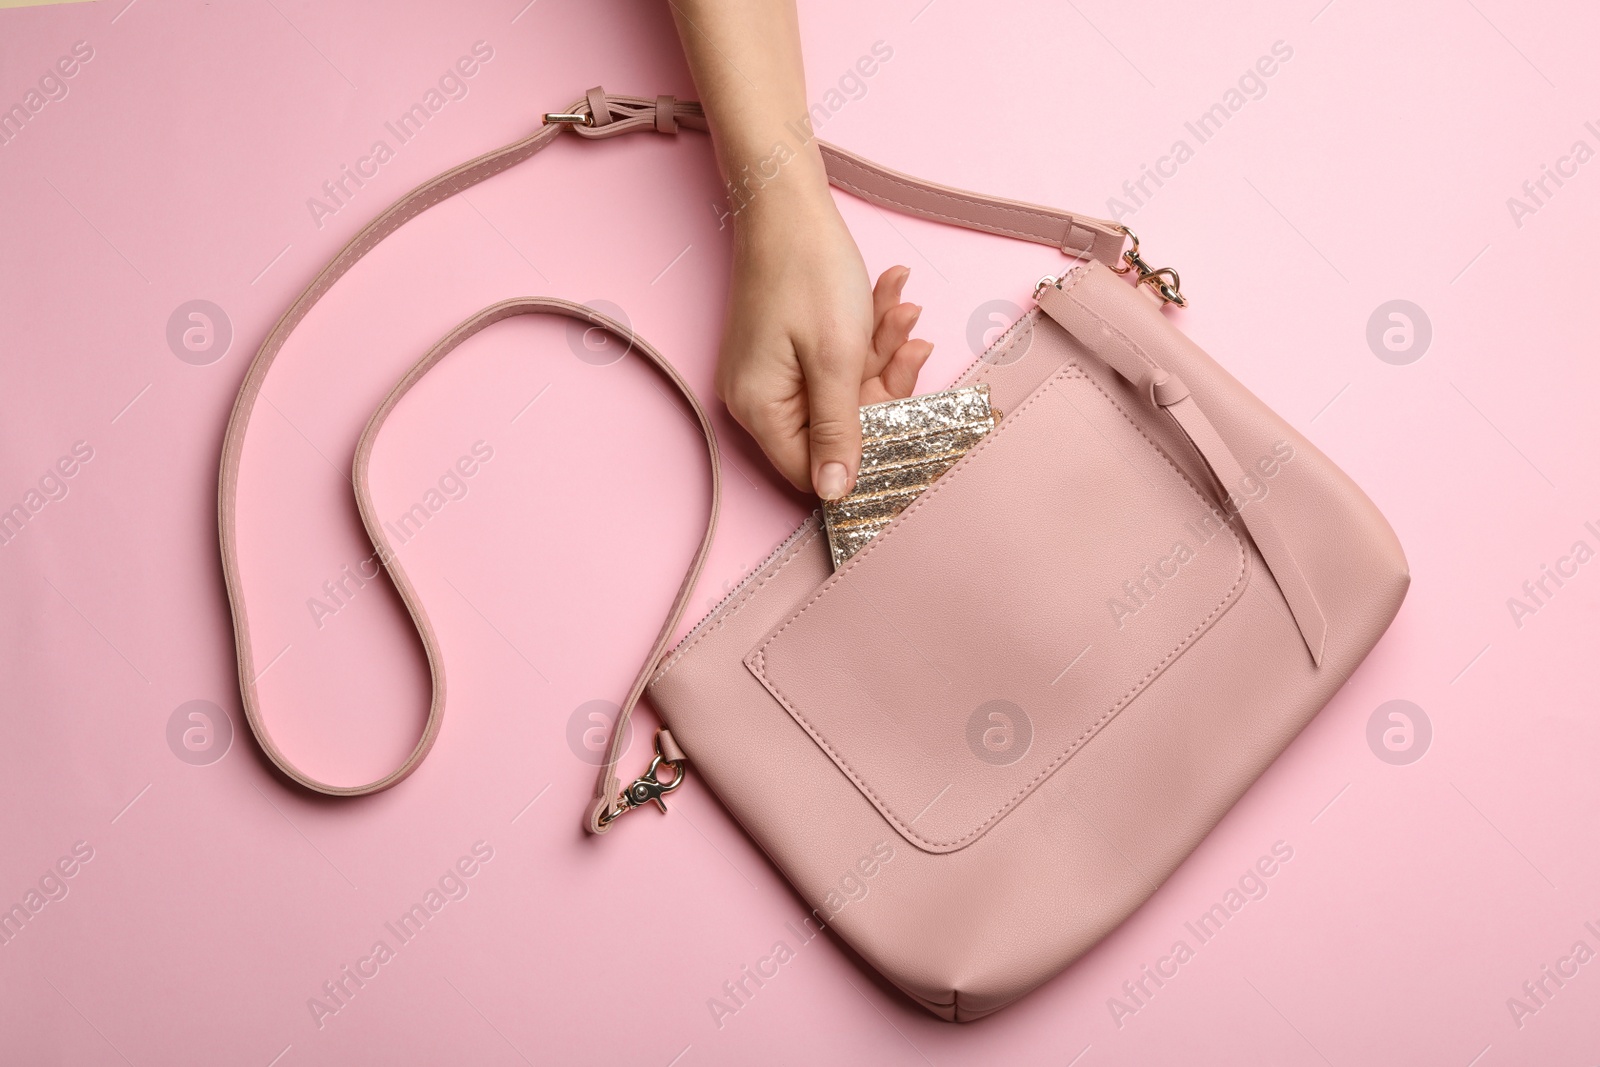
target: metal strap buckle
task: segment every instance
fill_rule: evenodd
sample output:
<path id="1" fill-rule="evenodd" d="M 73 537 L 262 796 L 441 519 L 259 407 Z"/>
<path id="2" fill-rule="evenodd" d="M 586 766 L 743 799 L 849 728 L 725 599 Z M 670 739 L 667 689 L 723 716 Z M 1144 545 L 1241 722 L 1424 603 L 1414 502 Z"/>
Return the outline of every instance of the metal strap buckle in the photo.
<path id="1" fill-rule="evenodd" d="M 667 760 L 662 752 L 659 734 L 655 742 L 656 754 L 643 774 L 619 793 L 615 806 L 599 818 L 600 825 L 605 826 L 630 811 L 653 801 L 664 814 L 667 810 L 663 797 L 678 788 L 684 781 L 686 776 L 685 760 Z M 675 774 L 670 780 L 664 781 L 656 773 L 663 763 L 671 767 Z"/>
<path id="2" fill-rule="evenodd" d="M 544 124 L 558 124 L 579 125 L 591 128 L 594 124 L 593 116 L 587 113 L 544 113 L 543 118 Z"/>

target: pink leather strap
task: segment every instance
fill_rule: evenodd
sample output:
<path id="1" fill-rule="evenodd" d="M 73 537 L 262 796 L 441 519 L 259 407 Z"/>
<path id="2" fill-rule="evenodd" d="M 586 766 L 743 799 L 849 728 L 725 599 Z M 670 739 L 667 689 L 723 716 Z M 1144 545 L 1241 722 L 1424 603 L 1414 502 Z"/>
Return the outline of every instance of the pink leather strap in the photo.
<path id="1" fill-rule="evenodd" d="M 1117 223 L 1046 207 L 978 194 L 933 183 L 887 168 L 820 139 L 816 140 L 831 184 L 863 199 L 920 217 L 1052 246 L 1068 254 L 1112 264 L 1118 263 L 1126 237 Z M 604 95 L 598 88 L 591 90 L 579 112 L 597 116 L 592 126 L 574 126 L 575 133 L 588 138 L 605 138 L 645 129 L 671 134 L 680 125 L 703 131 L 708 128 L 700 104 L 663 96 L 655 98 Z"/>
<path id="2" fill-rule="evenodd" d="M 354 479 L 359 510 L 378 554 L 412 618 L 428 658 L 433 690 L 427 722 L 416 745 L 400 766 L 376 781 L 348 787 L 319 781 L 302 771 L 276 746 L 262 716 L 247 608 L 237 553 L 237 490 L 246 432 L 268 372 L 294 329 L 336 281 L 385 237 L 424 210 L 535 155 L 568 129 L 586 139 L 602 139 L 645 130 L 674 134 L 679 127 L 706 130 L 706 118 L 699 104 L 667 97 L 609 96 L 596 86 L 567 113 L 587 116 L 585 123 L 549 122 L 529 136 L 454 167 L 409 191 L 354 236 L 300 293 L 264 339 L 245 376 L 227 426 L 219 472 L 218 511 L 220 556 L 234 622 L 241 695 L 247 721 L 262 750 L 286 776 L 309 789 L 331 795 L 362 795 L 388 788 L 414 772 L 439 734 L 445 703 L 445 674 L 437 636 L 373 509 L 367 475 L 373 441 L 395 405 L 425 373 L 465 339 L 499 320 L 522 314 L 561 314 L 623 335 L 687 399 L 704 434 L 710 461 L 712 503 L 706 529 L 660 632 L 628 692 L 615 723 L 586 823 L 591 833 L 605 830 L 601 819 L 618 793 L 616 766 L 625 725 L 682 616 L 711 543 L 721 494 L 715 433 L 695 395 L 663 356 L 627 329 L 589 308 L 552 298 L 528 297 L 504 301 L 472 315 L 430 350 L 392 390 L 370 420 L 355 450 Z M 1113 223 L 953 189 L 911 178 L 819 141 L 831 183 L 863 198 L 923 217 L 1046 244 L 1111 264 L 1119 257 L 1124 235 Z M 681 756 L 669 733 L 659 739 L 664 754 Z"/>
<path id="3" fill-rule="evenodd" d="M 1116 223 L 942 186 L 893 171 L 819 139 L 818 143 L 832 184 L 863 199 L 916 216 L 1056 247 L 1069 255 L 1117 264 L 1126 236 Z"/>
<path id="4" fill-rule="evenodd" d="M 462 342 L 496 322 L 523 314 L 558 314 L 604 328 L 641 353 L 687 400 L 705 439 L 710 470 L 710 507 L 703 536 L 649 653 L 628 692 L 610 737 L 588 820 L 597 833 L 605 828 L 600 821 L 619 788 L 615 773 L 626 722 L 669 643 L 691 597 L 712 542 L 720 506 L 720 464 L 714 429 L 696 395 L 666 358 L 627 327 L 590 308 L 557 298 L 525 297 L 503 301 L 479 311 L 457 326 L 407 372 L 380 404 L 363 431 L 356 447 L 353 478 L 359 511 L 377 553 L 413 619 L 424 646 L 434 678 L 433 701 L 425 731 L 416 750 L 397 774 L 396 781 L 419 763 L 435 739 L 444 711 L 444 664 L 426 610 L 392 548 L 370 495 L 369 465 L 374 442 L 392 410 L 422 377 Z M 683 758 L 669 734 L 663 732 L 662 748 L 665 758 Z M 292 773 L 296 779 L 322 791 L 331 791 Z"/>
<path id="5" fill-rule="evenodd" d="M 1037 297 L 1040 308 L 1125 379 L 1149 393 L 1151 400 L 1175 421 L 1205 461 L 1221 489 L 1226 516 L 1238 513 L 1284 597 L 1314 663 L 1321 665 L 1327 632 L 1327 622 L 1308 580 L 1273 518 L 1274 498 L 1267 497 L 1237 506 L 1229 502 L 1236 499 L 1246 479 L 1245 469 L 1199 403 L 1182 382 L 1162 369 L 1147 350 L 1155 345 L 1140 335 L 1151 319 L 1145 286 L 1129 287 L 1103 267 L 1092 265 L 1074 270 L 1053 285 L 1043 285 Z"/>

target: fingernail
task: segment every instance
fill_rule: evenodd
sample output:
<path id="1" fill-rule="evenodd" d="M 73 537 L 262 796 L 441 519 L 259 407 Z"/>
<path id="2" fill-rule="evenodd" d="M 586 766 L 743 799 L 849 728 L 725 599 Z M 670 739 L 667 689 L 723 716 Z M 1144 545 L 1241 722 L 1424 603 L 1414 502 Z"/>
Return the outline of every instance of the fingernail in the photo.
<path id="1" fill-rule="evenodd" d="M 913 309 L 913 314 L 907 326 L 908 330 L 916 325 L 919 320 L 924 307 L 917 305 L 912 305 Z"/>
<path id="2" fill-rule="evenodd" d="M 835 461 L 826 463 L 819 470 L 816 488 L 820 497 L 825 500 L 836 500 L 844 496 L 847 490 L 848 473 L 844 464 Z"/>

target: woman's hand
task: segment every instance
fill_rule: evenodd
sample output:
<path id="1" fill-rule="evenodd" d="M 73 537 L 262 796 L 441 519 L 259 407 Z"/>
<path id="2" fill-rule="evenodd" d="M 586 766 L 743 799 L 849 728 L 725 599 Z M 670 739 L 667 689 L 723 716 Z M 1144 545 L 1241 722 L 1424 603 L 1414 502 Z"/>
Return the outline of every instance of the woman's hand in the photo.
<path id="1" fill-rule="evenodd" d="M 910 337 L 922 308 L 900 301 L 909 268 L 891 267 L 871 286 L 860 254 L 823 183 L 806 182 L 806 175 L 796 174 L 758 190 L 735 217 L 735 254 L 728 315 L 716 376 L 716 389 L 737 421 L 754 437 L 775 467 L 799 489 L 812 489 L 824 499 L 837 499 L 853 489 L 860 466 L 859 406 L 910 395 L 933 345 Z"/>
<path id="2" fill-rule="evenodd" d="M 921 308 L 900 301 L 908 270 L 892 267 L 872 287 L 861 257 L 832 200 L 819 148 L 810 137 L 795 0 L 673 0 L 671 7 L 708 120 L 734 214 L 735 250 L 729 309 L 716 378 L 717 392 L 781 473 L 797 487 L 834 500 L 853 489 L 860 466 L 859 406 L 909 395 L 933 346 L 909 337 Z M 782 161 L 770 177 L 767 173 L 774 159 Z"/>

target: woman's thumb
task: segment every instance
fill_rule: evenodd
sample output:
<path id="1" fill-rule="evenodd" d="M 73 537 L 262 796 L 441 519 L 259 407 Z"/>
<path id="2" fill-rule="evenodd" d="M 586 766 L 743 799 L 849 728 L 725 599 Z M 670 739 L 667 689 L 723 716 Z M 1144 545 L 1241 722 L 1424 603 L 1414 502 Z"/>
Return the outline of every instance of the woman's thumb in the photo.
<path id="1" fill-rule="evenodd" d="M 826 500 L 835 500 L 848 494 L 855 486 L 861 460 L 860 405 L 860 366 L 852 368 L 847 361 L 823 360 L 826 373 L 817 373 L 817 367 L 807 368 L 810 461 L 812 483 L 817 495 Z"/>

